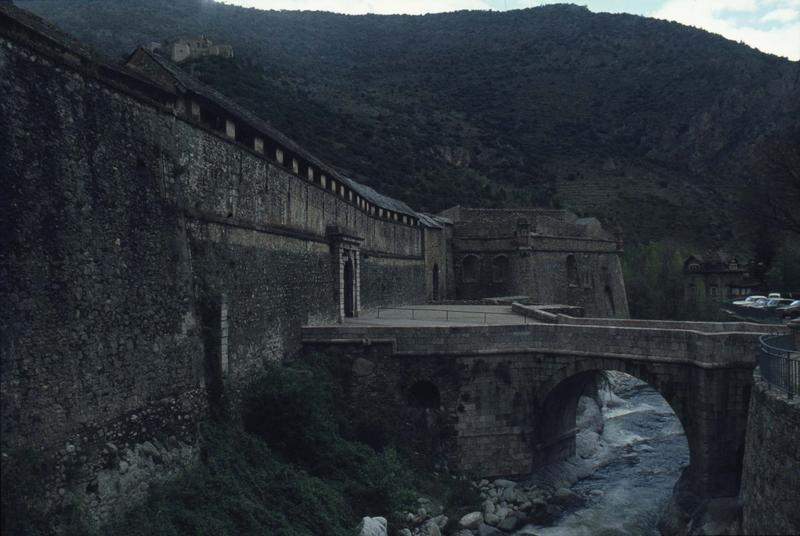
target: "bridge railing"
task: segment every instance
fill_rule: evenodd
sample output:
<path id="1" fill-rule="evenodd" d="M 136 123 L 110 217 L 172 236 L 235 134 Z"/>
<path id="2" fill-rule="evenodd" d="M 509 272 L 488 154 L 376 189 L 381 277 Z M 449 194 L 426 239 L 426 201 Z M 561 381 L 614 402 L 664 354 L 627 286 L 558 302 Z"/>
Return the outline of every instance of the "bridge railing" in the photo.
<path id="1" fill-rule="evenodd" d="M 376 318 L 392 319 L 396 320 L 400 319 L 455 322 L 478 321 L 488 325 L 491 319 L 499 319 L 503 317 L 515 319 L 517 324 L 526 324 L 531 323 L 527 317 L 513 313 L 506 313 L 482 311 L 473 311 L 444 309 L 396 307 L 398 308 L 378 308 L 376 311 Z M 403 313 L 408 313 L 401 316 L 387 315 L 389 311 L 397 311 Z"/>
<path id="2" fill-rule="evenodd" d="M 784 392 L 791 398 L 796 395 L 800 394 L 800 351 L 794 348 L 792 335 L 765 335 L 760 338 L 760 350 L 758 358 L 758 365 L 762 376 L 770 388 L 774 387 L 779 390 Z"/>

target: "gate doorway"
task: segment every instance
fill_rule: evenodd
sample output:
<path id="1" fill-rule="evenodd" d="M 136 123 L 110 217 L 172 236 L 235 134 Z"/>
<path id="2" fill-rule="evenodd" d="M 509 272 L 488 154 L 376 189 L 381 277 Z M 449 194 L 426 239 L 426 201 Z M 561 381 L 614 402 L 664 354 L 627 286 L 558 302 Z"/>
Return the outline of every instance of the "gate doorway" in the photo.
<path id="1" fill-rule="evenodd" d="M 432 275 L 433 294 L 432 294 L 434 302 L 439 301 L 440 297 L 439 292 L 439 269 L 438 264 L 434 264 Z"/>
<path id="2" fill-rule="evenodd" d="M 354 272 L 352 259 L 348 258 L 344 265 L 343 278 L 344 276 L 344 311 L 345 317 L 354 317 Z"/>

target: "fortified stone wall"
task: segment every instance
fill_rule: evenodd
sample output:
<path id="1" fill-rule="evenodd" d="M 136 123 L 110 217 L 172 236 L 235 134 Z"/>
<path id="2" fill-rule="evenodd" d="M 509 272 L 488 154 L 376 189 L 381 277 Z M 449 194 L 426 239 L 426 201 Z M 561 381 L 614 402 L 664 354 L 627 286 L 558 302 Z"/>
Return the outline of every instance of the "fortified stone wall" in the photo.
<path id="1" fill-rule="evenodd" d="M 583 307 L 589 316 L 627 318 L 629 314 L 627 299 L 616 242 L 599 239 L 529 236 L 525 247 L 519 247 L 512 236 L 492 237 L 465 237 L 457 235 L 454 240 L 455 258 L 458 298 L 471 299 L 496 296 L 525 295 L 538 303 L 558 303 Z"/>
<path id="2" fill-rule="evenodd" d="M 770 391 L 760 374 L 756 372 L 749 410 L 741 491 L 741 501 L 743 505 L 742 529 L 747 534 L 797 534 L 800 529 L 800 511 L 797 500 L 800 483 L 800 448 L 798 444 L 798 431 L 800 427 L 800 401 L 797 397 L 790 399 L 774 390 Z"/>
<path id="3" fill-rule="evenodd" d="M 147 82 L 108 76 L 106 69 L 34 33 L 15 30 L 4 21 L 0 37 L 0 169 L 4 182 L 0 205 L 0 329 L 3 453 L 35 448 L 51 466 L 50 487 L 53 503 L 76 498 L 88 506 L 94 520 L 102 520 L 145 493 L 150 482 L 168 476 L 195 458 L 196 419 L 224 385 L 236 388 L 267 360 L 282 358 L 299 350 L 300 327 L 338 318 L 337 263 L 327 234 L 331 226 L 363 240 L 362 303 L 366 306 L 426 300 L 421 229 L 368 216 L 345 198 L 278 166 L 224 136 L 176 116 L 167 95 Z"/>
<path id="4" fill-rule="evenodd" d="M 36 54 L 17 44 L 0 37 L 0 169 L 4 192 L 0 199 L 0 286 L 2 448 L 13 465 L 15 452 L 32 451 L 50 467 L 49 491 L 53 501 L 68 500 L 76 494 L 102 518 L 129 498 L 145 493 L 142 484 L 166 476 L 194 458 L 195 420 L 205 404 L 203 349 L 192 291 L 191 253 L 183 214 L 164 199 L 159 151 L 149 136 L 141 136 L 137 118 L 146 108 Z"/>
<path id="5" fill-rule="evenodd" d="M 425 280 L 427 276 L 422 257 L 403 259 L 371 255 L 362 261 L 361 288 L 361 298 L 364 309 L 375 308 L 413 303 L 423 303 L 426 299 Z M 300 336 L 297 332 L 294 339 L 296 344 L 300 345 Z"/>

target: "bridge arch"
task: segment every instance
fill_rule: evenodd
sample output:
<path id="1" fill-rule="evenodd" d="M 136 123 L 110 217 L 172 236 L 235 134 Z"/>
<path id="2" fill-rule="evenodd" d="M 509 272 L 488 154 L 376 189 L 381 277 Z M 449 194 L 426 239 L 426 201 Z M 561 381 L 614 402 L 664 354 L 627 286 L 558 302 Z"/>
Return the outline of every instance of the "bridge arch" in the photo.
<path id="1" fill-rule="evenodd" d="M 538 390 L 536 409 L 533 413 L 535 417 L 536 440 L 534 444 L 534 465 L 539 466 L 566 459 L 575 455 L 575 441 L 577 409 L 579 398 L 600 372 L 607 371 L 622 372 L 644 382 L 657 391 L 667 403 L 680 422 L 688 443 L 690 463 L 686 477 L 693 471 L 698 461 L 702 460 L 703 439 L 695 432 L 688 395 L 672 383 L 673 375 L 655 370 L 649 364 L 613 358 L 587 358 L 578 360 L 556 371 L 541 384 Z"/>

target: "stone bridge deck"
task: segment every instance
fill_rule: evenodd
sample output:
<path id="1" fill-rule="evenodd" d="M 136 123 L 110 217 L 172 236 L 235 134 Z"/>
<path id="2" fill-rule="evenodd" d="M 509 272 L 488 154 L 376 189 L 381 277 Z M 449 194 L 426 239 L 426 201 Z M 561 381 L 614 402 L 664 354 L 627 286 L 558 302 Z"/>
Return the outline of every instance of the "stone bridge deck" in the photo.
<path id="1" fill-rule="evenodd" d="M 399 408 L 397 420 L 431 423 L 430 419 L 408 419 L 408 414 L 420 406 L 416 393 L 428 393 L 429 408 L 438 415 L 430 441 L 454 470 L 481 476 L 524 475 L 536 467 L 574 454 L 575 414 L 577 403 L 598 370 L 619 370 L 646 381 L 663 395 L 682 423 L 690 446 L 691 464 L 687 476 L 696 492 L 703 496 L 733 496 L 738 490 L 749 398 L 759 334 L 783 330 L 783 326 L 595 319 L 580 319 L 558 315 L 558 323 L 526 323 L 509 315 L 493 324 L 459 317 L 470 310 L 458 307 L 453 323 L 438 319 L 366 317 L 335 325 L 303 328 L 303 342 L 306 353 L 339 357 L 350 367 L 349 390 L 356 404 Z M 421 432 L 417 424 L 408 433 Z M 481 306 L 484 312 L 501 312 Z"/>
<path id="2" fill-rule="evenodd" d="M 553 354 L 604 356 L 641 360 L 691 363 L 703 367 L 752 366 L 755 360 L 757 335 L 778 332 L 784 326 L 744 323 L 723 323 L 581 318 L 558 315 L 559 324 L 547 324 L 515 314 L 506 306 L 411 306 L 381 310 L 357 319 L 349 319 L 341 324 L 303 328 L 303 344 L 392 341 L 394 355 L 456 355 L 541 351 Z M 444 311 L 448 311 L 448 321 L 444 317 Z"/>

